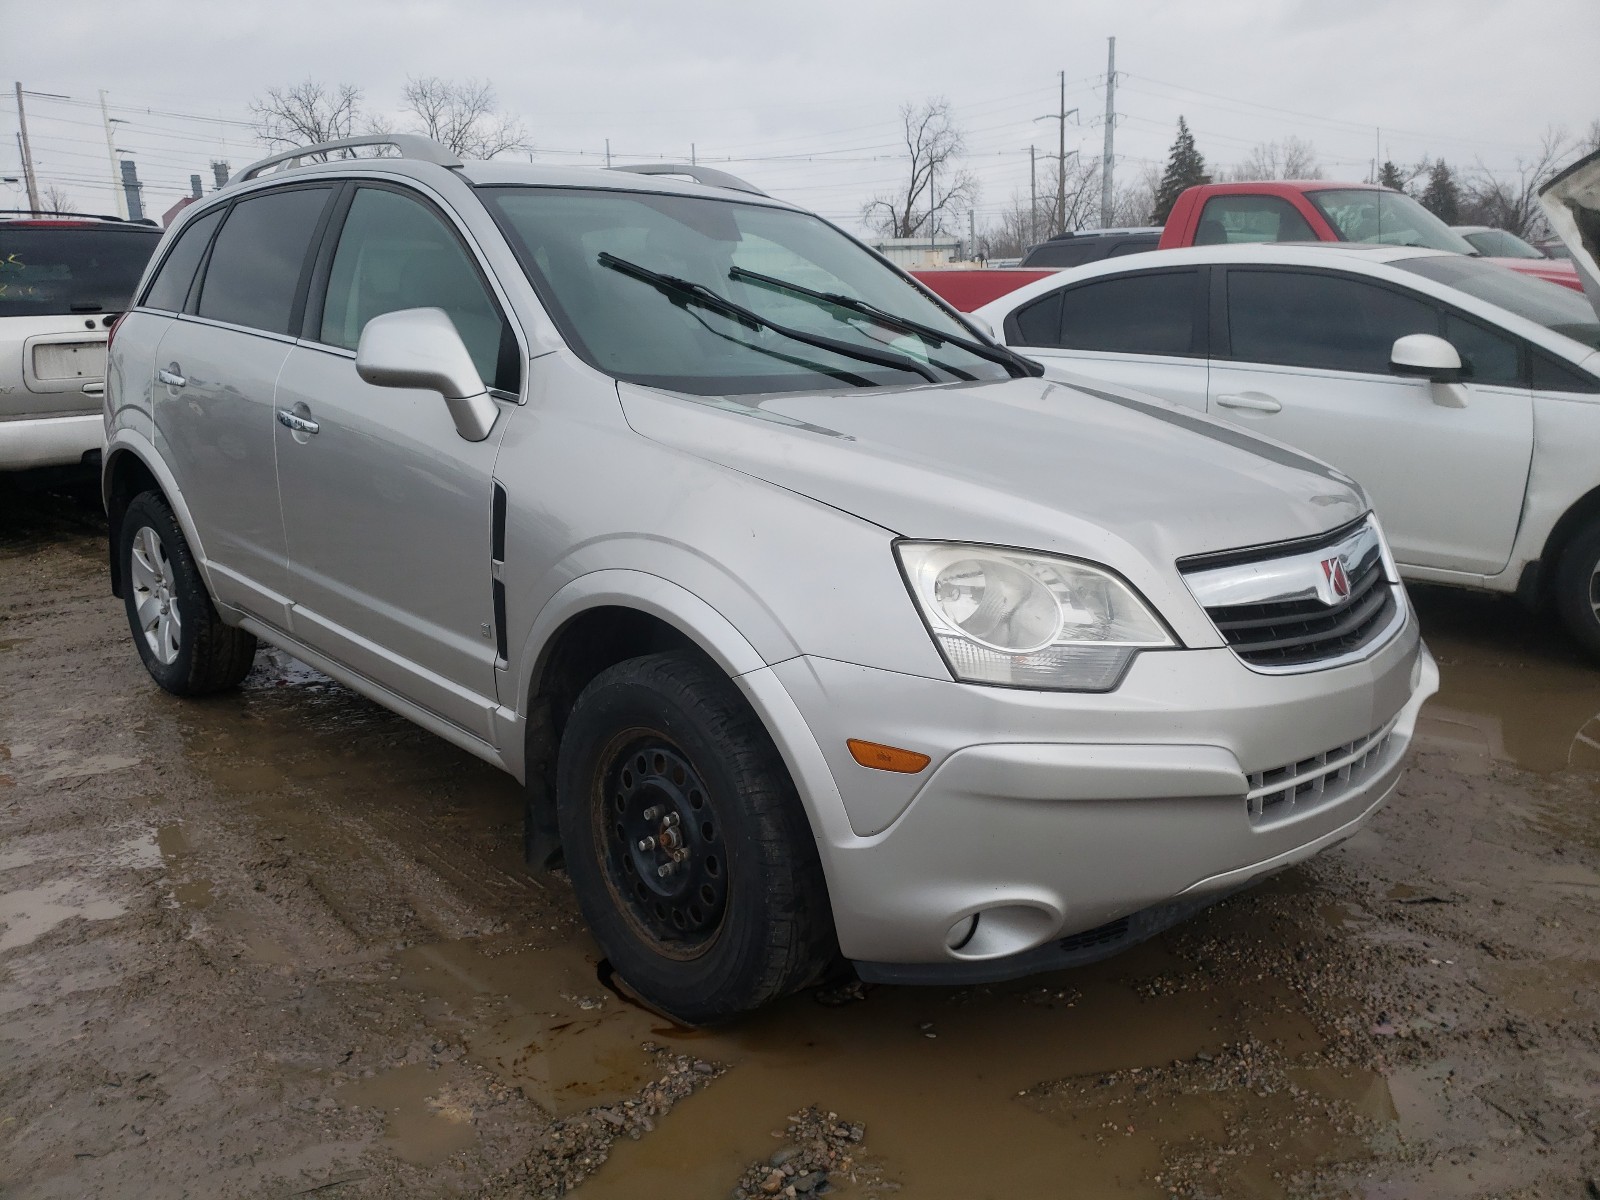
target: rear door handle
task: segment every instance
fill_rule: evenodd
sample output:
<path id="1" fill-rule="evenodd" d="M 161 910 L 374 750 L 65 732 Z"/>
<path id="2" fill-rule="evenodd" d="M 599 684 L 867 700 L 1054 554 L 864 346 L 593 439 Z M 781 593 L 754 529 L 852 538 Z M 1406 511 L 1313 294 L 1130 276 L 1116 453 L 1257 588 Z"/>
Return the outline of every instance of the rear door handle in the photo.
<path id="1" fill-rule="evenodd" d="M 309 434 L 315 434 L 319 432 L 320 427 L 318 422 L 298 415 L 289 410 L 279 409 L 276 414 L 279 423 L 294 431 Z"/>
<path id="2" fill-rule="evenodd" d="M 1283 405 L 1277 400 L 1262 393 L 1248 392 L 1247 393 L 1219 395 L 1216 399 L 1218 406 L 1231 409 L 1238 409 L 1272 413 L 1280 412 Z"/>
<path id="3" fill-rule="evenodd" d="M 171 387 L 185 387 L 187 382 L 186 378 L 178 372 L 176 363 L 172 363 L 170 367 L 158 369 L 157 377 L 160 382 Z"/>

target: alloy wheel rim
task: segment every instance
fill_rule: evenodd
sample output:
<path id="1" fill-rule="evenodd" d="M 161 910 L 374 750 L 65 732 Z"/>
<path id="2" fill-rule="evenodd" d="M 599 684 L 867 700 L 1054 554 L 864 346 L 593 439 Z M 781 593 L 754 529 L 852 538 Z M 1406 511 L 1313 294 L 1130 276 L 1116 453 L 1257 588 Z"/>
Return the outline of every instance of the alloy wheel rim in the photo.
<path id="1" fill-rule="evenodd" d="M 662 954 L 679 959 L 698 957 L 714 942 L 726 916 L 728 893 L 727 863 L 720 819 L 708 788 L 688 758 L 662 733 L 633 729 L 613 740 L 600 772 L 601 793 L 595 808 L 597 838 L 609 887 L 630 924 Z"/>
<path id="2" fill-rule="evenodd" d="M 130 579 L 137 623 L 149 651 L 161 665 L 171 665 L 178 656 L 182 633 L 182 617 L 173 586 L 172 571 L 164 543 L 157 532 L 148 525 L 135 531 L 130 556 Z"/>

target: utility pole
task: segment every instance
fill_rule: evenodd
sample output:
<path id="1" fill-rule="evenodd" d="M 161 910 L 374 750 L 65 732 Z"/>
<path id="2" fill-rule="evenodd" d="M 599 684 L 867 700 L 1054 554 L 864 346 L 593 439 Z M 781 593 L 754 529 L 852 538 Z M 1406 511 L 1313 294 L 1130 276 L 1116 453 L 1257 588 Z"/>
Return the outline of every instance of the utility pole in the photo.
<path id="1" fill-rule="evenodd" d="M 975 228 L 975 212 L 970 207 L 968 211 L 969 236 L 966 257 L 967 261 L 977 261 L 976 247 L 977 242 Z"/>
<path id="2" fill-rule="evenodd" d="M 691 145 L 691 165 L 697 165 L 697 151 L 696 144 L 692 142 Z"/>
<path id="3" fill-rule="evenodd" d="M 27 130 L 22 85 L 16 81 L 15 92 L 19 126 L 19 139 L 26 187 L 30 209 L 40 211 L 40 199 Z"/>
<path id="4" fill-rule="evenodd" d="M 1106 81 L 1106 103 L 1102 173 L 1101 228 L 1109 228 L 1112 221 L 1114 186 L 1113 181 L 1114 160 L 1115 94 L 1116 75 L 1115 68 L 1115 36 L 1108 38 L 1108 63 Z"/>
<path id="5" fill-rule="evenodd" d="M 1065 232 L 1066 216 L 1066 202 L 1065 160 L 1068 153 L 1065 146 L 1065 126 L 1067 117 L 1078 113 L 1076 108 L 1069 110 L 1065 108 L 1065 73 L 1063 69 L 1060 73 L 1060 105 L 1057 113 L 1035 118 L 1035 120 L 1058 120 L 1058 155 L 1056 156 L 1058 168 L 1058 182 L 1053 233 Z"/>
<path id="6" fill-rule="evenodd" d="M 126 219 L 128 215 L 125 199 L 119 185 L 118 172 L 111 126 L 105 89 L 100 89 L 99 94 L 103 125 L 107 148 L 113 196 L 118 215 Z"/>
<path id="7" fill-rule="evenodd" d="M 1034 146 L 1030 145 L 1030 207 L 1027 238 L 1029 247 L 1037 242 L 1037 209 L 1036 186 L 1036 151 Z"/>
<path id="8" fill-rule="evenodd" d="M 605 163 L 606 169 L 610 169 L 611 165 L 611 152 L 609 138 L 605 138 Z"/>

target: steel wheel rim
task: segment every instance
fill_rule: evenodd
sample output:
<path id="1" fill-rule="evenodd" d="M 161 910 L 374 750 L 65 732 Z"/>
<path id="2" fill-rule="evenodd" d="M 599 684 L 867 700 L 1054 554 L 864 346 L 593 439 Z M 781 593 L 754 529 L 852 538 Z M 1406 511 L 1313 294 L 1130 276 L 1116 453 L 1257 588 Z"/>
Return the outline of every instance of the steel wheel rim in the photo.
<path id="1" fill-rule="evenodd" d="M 1591 573 L 1589 581 L 1589 599 L 1592 610 L 1597 620 L 1600 620 L 1600 561 L 1598 561 Z"/>
<path id="2" fill-rule="evenodd" d="M 172 570 L 162 538 L 152 527 L 142 526 L 134 534 L 130 553 L 129 576 L 136 621 L 149 653 L 163 666 L 175 663 L 181 645 L 182 617 L 172 584 Z"/>
<path id="3" fill-rule="evenodd" d="M 705 953 L 715 941 L 727 917 L 728 871 L 721 819 L 708 788 L 688 757 L 665 735 L 654 730 L 631 729 L 612 739 L 601 759 L 597 779 L 600 790 L 593 805 L 594 830 L 603 873 L 617 907 L 637 934 L 664 956 L 689 960 Z"/>

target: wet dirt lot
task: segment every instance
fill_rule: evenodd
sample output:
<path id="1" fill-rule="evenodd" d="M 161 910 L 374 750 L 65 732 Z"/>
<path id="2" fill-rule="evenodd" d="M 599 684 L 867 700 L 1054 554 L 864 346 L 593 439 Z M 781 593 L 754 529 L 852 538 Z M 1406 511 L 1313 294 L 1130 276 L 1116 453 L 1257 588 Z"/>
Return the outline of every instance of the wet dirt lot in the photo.
<path id="1" fill-rule="evenodd" d="M 520 794 L 509 778 L 272 651 L 236 695 L 182 703 L 154 689 L 105 583 L 103 521 L 64 497 L 0 494 L 0 1195 L 23 1197 L 307 1196 L 686 1197 L 834 1194 L 940 1200 L 1029 1197 L 1600 1197 L 1600 673 L 1508 601 L 1425 590 L 1415 597 L 1445 678 L 1399 796 L 1357 839 L 1100 966 L 998 986 L 961 989 L 834 988 L 794 998 L 729 1030 L 683 1031 L 633 1006 L 608 987 L 562 876 L 531 876 L 520 862 Z"/>

